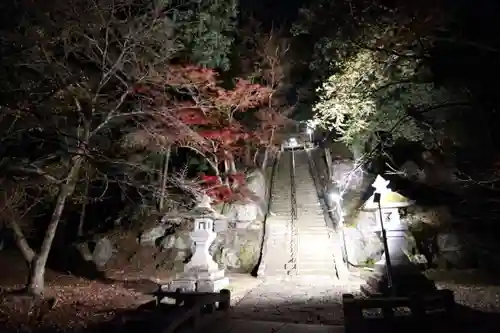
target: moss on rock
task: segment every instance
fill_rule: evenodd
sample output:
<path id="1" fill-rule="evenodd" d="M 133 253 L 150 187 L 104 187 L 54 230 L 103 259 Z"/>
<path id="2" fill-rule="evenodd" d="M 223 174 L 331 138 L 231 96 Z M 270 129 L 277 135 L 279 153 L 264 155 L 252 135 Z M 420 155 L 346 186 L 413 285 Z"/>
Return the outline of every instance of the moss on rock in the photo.
<path id="1" fill-rule="evenodd" d="M 251 272 L 254 268 L 257 263 L 259 253 L 256 250 L 254 245 L 253 242 L 248 241 L 244 243 L 240 246 L 239 252 L 240 266 L 242 271 L 249 272 Z"/>

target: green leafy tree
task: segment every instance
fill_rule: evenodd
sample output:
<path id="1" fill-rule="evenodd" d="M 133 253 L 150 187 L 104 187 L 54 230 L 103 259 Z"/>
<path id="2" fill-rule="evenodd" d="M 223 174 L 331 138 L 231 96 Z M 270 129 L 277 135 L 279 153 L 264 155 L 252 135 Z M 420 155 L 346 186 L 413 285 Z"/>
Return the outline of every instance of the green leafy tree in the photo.
<path id="1" fill-rule="evenodd" d="M 436 85 L 430 66 L 430 53 L 436 42 L 436 31 L 446 26 L 447 18 L 437 6 L 426 7 L 400 4 L 389 7 L 379 2 L 368 5 L 356 1 L 337 6 L 323 1 L 316 1 L 301 11 L 301 19 L 292 29 L 296 36 L 317 35 L 318 27 L 325 29 L 325 34 L 315 40 L 309 68 L 315 75 L 314 111 L 316 122 L 329 129 L 335 129 L 344 143 L 360 145 L 372 140 L 377 132 L 391 133 L 388 137 L 394 140 L 401 138 L 434 147 L 450 135 L 445 125 L 450 122 L 450 110 L 468 104 L 469 96 L 457 86 Z M 344 20 L 335 20 L 331 18 L 340 16 Z"/>
<path id="2" fill-rule="evenodd" d="M 238 11 L 238 0 L 193 0 L 189 1 L 163 0 L 160 2 L 169 9 L 169 16 L 172 20 L 175 29 L 178 34 L 179 40 L 184 52 L 191 62 L 210 68 L 219 68 L 223 70 L 229 69 L 230 65 L 229 57 L 236 34 Z"/>
<path id="3" fill-rule="evenodd" d="M 431 77 L 427 77 L 425 68 L 419 60 L 395 55 L 387 55 L 380 52 L 361 48 L 358 53 L 346 59 L 339 72 L 331 76 L 319 90 L 320 101 L 314 106 L 317 120 L 326 127 L 335 129 L 339 134 L 341 140 L 348 144 L 368 142 L 374 133 L 381 131 L 390 133 L 393 140 L 403 138 L 410 141 L 422 142 L 428 146 L 434 146 L 444 135 L 444 123 L 448 118 L 442 114 L 449 105 L 455 107 L 458 102 L 465 100 L 460 94 L 444 87 L 438 87 L 432 82 Z M 444 110 L 437 112 L 427 112 L 438 107 Z"/>

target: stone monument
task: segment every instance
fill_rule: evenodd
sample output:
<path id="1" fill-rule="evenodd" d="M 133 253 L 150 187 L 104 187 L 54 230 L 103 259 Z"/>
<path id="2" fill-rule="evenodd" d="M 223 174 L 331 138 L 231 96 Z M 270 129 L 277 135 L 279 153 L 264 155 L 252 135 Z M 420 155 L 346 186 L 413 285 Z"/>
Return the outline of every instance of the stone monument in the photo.
<path id="1" fill-rule="evenodd" d="M 388 188 L 389 181 L 378 175 L 376 179 L 372 185 L 375 189 L 374 193 L 363 205 L 362 210 L 375 213 L 377 224 L 374 231 L 383 237 L 383 229 L 385 229 L 388 253 L 391 266 L 387 265 L 385 251 L 380 260 L 375 263 L 375 269 L 373 274 L 369 277 L 367 282 L 361 289 L 368 294 L 381 294 L 406 295 L 418 292 L 432 291 L 436 289 L 433 283 L 426 278 L 420 271 L 418 267 L 408 258 L 407 251 L 409 244 L 407 237 L 408 229 L 407 225 L 401 222 L 399 209 L 413 205 L 412 201 L 398 193 L 394 192 Z M 377 192 L 379 195 L 379 203 L 375 201 Z"/>
<path id="2" fill-rule="evenodd" d="M 227 219 L 222 215 L 217 213 L 210 205 L 210 199 L 206 195 L 202 200 L 190 213 L 194 221 L 193 231 L 189 234 L 195 246 L 193 255 L 190 260 L 184 267 L 184 271 L 180 277 L 168 284 L 168 290 L 174 291 L 180 288 L 186 291 L 209 292 L 217 292 L 226 287 L 229 283 L 229 279 L 225 277 L 225 273 L 213 259 L 209 252 L 210 246 L 216 238 L 217 232 L 227 228 Z"/>

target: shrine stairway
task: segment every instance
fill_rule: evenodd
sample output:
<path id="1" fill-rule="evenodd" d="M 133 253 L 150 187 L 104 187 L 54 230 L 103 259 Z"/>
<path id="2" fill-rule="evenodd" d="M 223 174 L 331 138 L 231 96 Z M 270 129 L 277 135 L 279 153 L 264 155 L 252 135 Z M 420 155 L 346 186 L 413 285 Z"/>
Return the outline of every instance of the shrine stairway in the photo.
<path id="1" fill-rule="evenodd" d="M 307 151 L 285 151 L 281 155 L 274 173 L 271 196 L 270 213 L 266 220 L 266 232 L 262 258 L 258 276 L 271 277 L 294 276 L 336 276 L 336 270 L 334 256 L 334 242 L 332 238 L 332 231 L 328 228 L 313 178 L 310 171 L 309 158 Z"/>

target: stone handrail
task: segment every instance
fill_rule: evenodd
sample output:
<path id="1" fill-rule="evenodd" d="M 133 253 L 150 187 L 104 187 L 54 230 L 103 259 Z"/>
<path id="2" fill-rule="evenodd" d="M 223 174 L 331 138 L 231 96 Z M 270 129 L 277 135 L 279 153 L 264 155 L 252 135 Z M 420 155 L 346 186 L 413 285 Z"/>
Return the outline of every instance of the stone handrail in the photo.
<path id="1" fill-rule="evenodd" d="M 266 193 L 267 208 L 265 214 L 265 221 L 271 213 L 272 201 L 272 192 L 274 183 L 274 179 L 281 156 L 281 152 L 279 152 L 274 158 L 272 162 L 272 166 L 267 168 L 266 173 L 266 179 L 269 183 L 267 184 Z M 268 224 L 264 222 L 264 235 L 262 241 L 261 247 L 261 251 L 258 263 L 257 276 L 263 276 L 266 264 L 264 260 L 268 251 L 267 248 L 269 233 Z"/>
<path id="2" fill-rule="evenodd" d="M 218 319 L 228 316 L 230 305 L 231 294 L 229 290 L 224 289 L 217 293 L 191 292 L 184 292 L 178 288 L 176 292 L 163 291 L 160 286 L 158 290 L 150 294 L 155 297 L 156 305 L 159 308 L 163 299 L 170 298 L 175 300 L 175 307 L 182 310 L 172 321 L 166 323 L 166 327 L 159 333 L 170 333 L 193 332 L 212 323 Z"/>
<path id="3" fill-rule="evenodd" d="M 310 172 L 317 190 L 321 206 L 323 210 L 326 224 L 330 230 L 330 238 L 333 243 L 334 241 L 334 255 L 336 264 L 338 279 L 344 280 L 348 279 L 349 275 L 347 264 L 344 260 L 345 255 L 343 254 L 342 245 L 345 242 L 340 238 L 340 233 L 334 220 L 334 217 L 332 213 L 332 209 L 329 204 L 325 194 L 325 189 L 327 188 L 321 180 L 322 179 L 319 175 L 322 170 L 319 169 L 315 160 L 310 151 L 307 151 L 309 163 Z"/>

